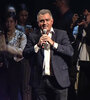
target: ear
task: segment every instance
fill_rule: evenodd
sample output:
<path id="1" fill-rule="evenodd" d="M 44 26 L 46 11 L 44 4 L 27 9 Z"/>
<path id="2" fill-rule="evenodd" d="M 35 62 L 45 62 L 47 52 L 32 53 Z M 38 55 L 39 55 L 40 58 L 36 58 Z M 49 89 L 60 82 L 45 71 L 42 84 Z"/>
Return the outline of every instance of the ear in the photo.
<path id="1" fill-rule="evenodd" d="M 54 23 L 54 19 L 52 17 L 51 23 L 52 21 L 52 25 Z"/>
<path id="2" fill-rule="evenodd" d="M 39 22 L 37 20 L 37 25 L 40 26 Z"/>

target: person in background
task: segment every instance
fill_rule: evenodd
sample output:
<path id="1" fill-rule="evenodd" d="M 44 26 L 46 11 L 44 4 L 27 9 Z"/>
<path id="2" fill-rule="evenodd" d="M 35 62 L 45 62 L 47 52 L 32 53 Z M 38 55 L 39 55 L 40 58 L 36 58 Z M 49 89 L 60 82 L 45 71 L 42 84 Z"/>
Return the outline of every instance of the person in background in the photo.
<path id="1" fill-rule="evenodd" d="M 75 42 L 73 43 L 74 45 L 73 46 L 75 50 L 77 49 L 82 38 L 83 29 L 87 30 L 85 29 L 87 29 L 90 22 L 90 12 L 86 9 L 84 9 L 80 15 L 76 13 L 76 14 L 73 15 L 71 27 L 72 29 L 72 34 L 73 34 L 75 38 Z M 76 50 L 76 52 L 77 52 L 77 51 Z"/>
<path id="2" fill-rule="evenodd" d="M 35 30 L 29 37 L 27 43 L 23 52 L 23 56 L 28 59 L 30 59 L 31 71 L 30 84 L 32 87 L 32 100 L 67 100 L 68 94 L 68 88 L 70 85 L 70 83 L 68 69 L 69 66 L 67 65 L 66 58 L 73 55 L 73 49 L 70 43 L 69 39 L 67 35 L 67 32 L 62 30 L 56 29 L 54 29 L 52 25 L 53 25 L 53 18 L 51 13 L 50 10 L 46 9 L 43 9 L 39 11 L 37 15 L 37 21 L 39 28 L 39 30 Z"/>
<path id="3" fill-rule="evenodd" d="M 7 13 L 12 13 L 16 14 L 16 10 L 14 6 L 10 5 L 9 5 L 7 9 Z"/>
<path id="4" fill-rule="evenodd" d="M 71 32 L 70 26 L 72 22 L 73 13 L 72 12 L 69 5 L 70 4 L 70 0 L 56 0 L 55 4 L 58 10 L 58 18 L 56 19 L 55 26 L 56 28 L 61 29 L 67 31 L 67 33 L 71 43 L 74 41 L 74 38 Z"/>
<path id="5" fill-rule="evenodd" d="M 74 14 L 72 18 L 72 22 L 71 26 L 70 26 L 72 30 L 72 34 L 73 34 L 75 38 L 75 40 L 79 32 L 79 27 L 85 24 L 86 23 L 86 19 L 90 16 L 90 11 L 89 13 L 88 9 L 83 9 L 82 14 L 80 15 L 77 13 Z M 88 23 L 87 23 L 85 27 L 87 27 Z M 88 22 L 88 21 L 87 20 L 87 22 Z"/>
<path id="6" fill-rule="evenodd" d="M 32 26 L 28 18 L 29 17 L 29 13 L 27 8 L 25 4 L 23 3 L 21 4 L 20 4 L 17 12 L 19 13 L 17 13 L 18 19 L 18 23 L 16 28 L 20 30 L 21 31 L 23 31 L 26 35 L 30 34 L 33 30 Z"/>
<path id="7" fill-rule="evenodd" d="M 90 79 L 88 78 L 89 74 L 89 69 L 88 65 L 89 67 L 90 57 L 90 33 L 89 35 L 90 31 L 90 12 L 86 9 L 84 9 L 81 15 L 83 16 L 79 16 L 78 20 L 76 25 L 78 25 L 78 31 L 77 36 L 75 42 L 76 46 L 75 46 L 74 61 L 76 62 L 77 72 L 77 79 L 76 83 L 77 95 L 77 100 L 83 100 L 88 99 L 90 98 L 89 93 L 90 87 L 89 89 L 90 85 L 89 86 L 90 82 Z"/>
<path id="8" fill-rule="evenodd" d="M 5 45 L 6 43 L 5 39 L 4 30 L 5 24 L 4 23 L 4 19 L 9 11 L 9 13 L 16 13 L 16 11 L 14 7 L 15 6 L 9 5 L 5 8 L 5 10 L 1 17 L 0 18 L 0 99 L 3 100 L 8 100 L 9 96 L 8 98 L 8 62 L 6 56 L 6 52 L 2 50 L 5 49 Z"/>
<path id="9" fill-rule="evenodd" d="M 23 57 L 22 53 L 25 46 L 27 42 L 27 40 L 26 35 L 22 32 L 16 29 L 17 19 L 16 20 L 16 15 L 13 13 L 8 13 L 5 19 L 5 27 L 4 32 L 6 40 L 6 49 L 4 51 L 6 52 L 6 56 L 8 63 L 8 91 L 10 99 L 11 100 L 19 100 L 18 97 L 19 90 L 22 96 L 22 94 L 22 70 L 23 64 L 21 63 L 23 59 Z"/>
<path id="10" fill-rule="evenodd" d="M 8 85 L 7 72 L 8 65 L 7 60 L 5 55 L 6 55 L 4 51 L 2 50 L 5 49 L 5 37 L 2 29 L 0 29 L 0 99 L 3 100 L 8 100 Z"/>
<path id="11" fill-rule="evenodd" d="M 31 33 L 33 30 L 32 26 L 28 20 L 29 14 L 28 10 L 25 4 L 20 4 L 19 7 L 17 15 L 18 13 L 17 17 L 18 15 L 18 20 L 16 28 L 23 32 L 25 33 L 23 34 L 26 34 L 28 40 L 28 35 L 31 34 Z M 23 66 L 22 68 L 23 70 L 23 76 L 22 85 L 23 87 L 22 86 L 23 92 L 23 100 L 31 100 L 31 88 L 29 84 L 30 76 L 30 65 L 28 60 L 24 58 L 22 62 Z"/>

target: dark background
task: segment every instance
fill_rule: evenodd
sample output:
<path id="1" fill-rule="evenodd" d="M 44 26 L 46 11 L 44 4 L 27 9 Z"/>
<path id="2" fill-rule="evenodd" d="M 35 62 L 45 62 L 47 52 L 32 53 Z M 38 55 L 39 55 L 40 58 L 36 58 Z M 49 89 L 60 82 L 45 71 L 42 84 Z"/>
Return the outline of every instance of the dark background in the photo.
<path id="1" fill-rule="evenodd" d="M 0 0 L 0 9 L 3 10 L 3 6 L 4 7 L 8 4 L 14 4 L 16 6 L 20 3 L 24 2 L 25 3 L 29 6 L 31 6 L 34 10 L 36 7 L 36 9 L 45 7 L 49 7 L 52 3 L 53 2 L 56 0 Z M 83 7 L 89 7 L 90 5 L 90 0 L 72 0 L 70 1 L 71 3 L 71 8 L 78 10 L 77 9 L 79 10 Z"/>
<path id="2" fill-rule="evenodd" d="M 18 5 L 21 3 L 25 3 L 29 9 L 29 11 L 31 23 L 34 23 L 35 26 L 36 20 L 36 16 L 38 11 L 43 8 L 49 8 L 51 11 L 53 15 L 54 13 L 54 16 L 56 12 L 56 8 L 54 4 L 52 3 L 56 0 L 0 0 L 0 18 L 5 15 L 2 14 L 5 12 L 5 9 L 8 4 L 13 4 L 16 8 L 17 9 L 18 9 Z M 74 12 L 81 13 L 84 8 L 88 8 L 89 10 L 90 6 L 90 0 L 72 0 L 70 1 L 70 5 L 72 12 L 76 13 Z"/>

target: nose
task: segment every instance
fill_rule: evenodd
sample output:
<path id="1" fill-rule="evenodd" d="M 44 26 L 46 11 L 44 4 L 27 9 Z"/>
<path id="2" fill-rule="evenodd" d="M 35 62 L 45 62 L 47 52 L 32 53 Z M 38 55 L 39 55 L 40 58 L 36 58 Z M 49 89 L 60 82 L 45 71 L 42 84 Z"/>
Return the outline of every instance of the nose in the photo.
<path id="1" fill-rule="evenodd" d="M 46 24 L 47 21 L 45 20 L 44 19 L 43 24 Z"/>
<path id="2" fill-rule="evenodd" d="M 26 16 L 23 16 L 23 19 L 26 19 Z"/>

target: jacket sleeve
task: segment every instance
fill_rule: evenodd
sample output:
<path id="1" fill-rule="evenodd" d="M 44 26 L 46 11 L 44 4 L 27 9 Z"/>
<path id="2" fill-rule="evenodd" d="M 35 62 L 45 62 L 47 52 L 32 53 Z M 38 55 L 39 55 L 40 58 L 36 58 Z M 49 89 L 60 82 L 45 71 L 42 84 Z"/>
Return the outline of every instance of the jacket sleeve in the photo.
<path id="1" fill-rule="evenodd" d="M 57 36 L 57 38 L 56 42 L 58 43 L 58 48 L 57 46 L 56 52 L 59 53 L 69 56 L 73 56 L 74 51 L 71 45 L 66 31 L 61 31 L 61 33 L 57 33 L 61 35 Z M 59 38 L 60 38 L 60 39 L 59 40 Z"/>
<path id="2" fill-rule="evenodd" d="M 35 41 L 33 36 L 31 35 L 29 35 L 28 38 L 27 43 L 23 51 L 23 55 L 25 58 L 29 58 L 31 56 L 35 54 L 34 45 L 35 45 L 34 41 Z"/>

